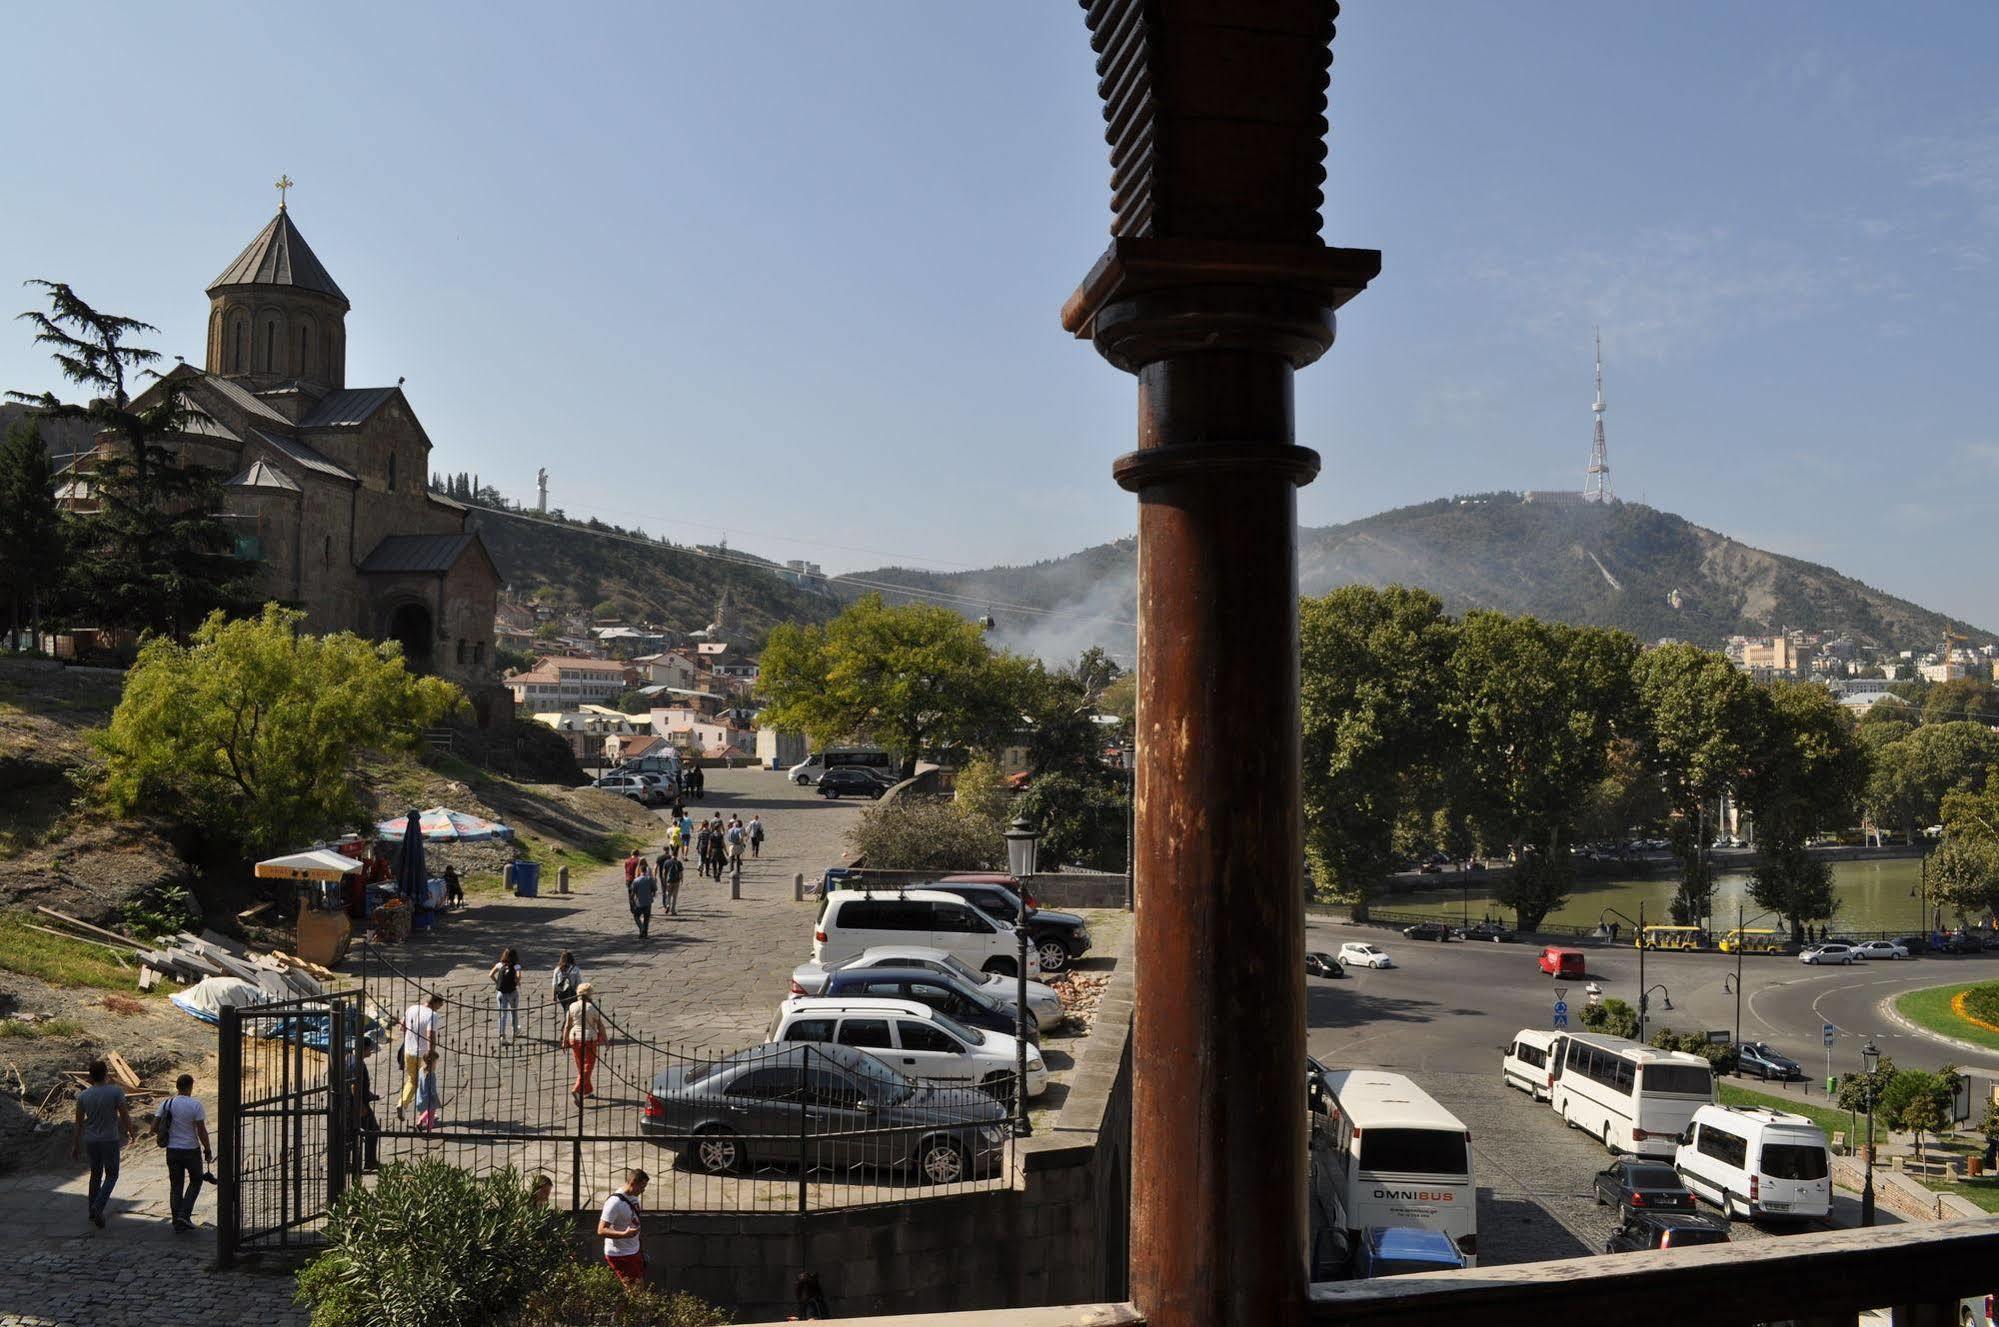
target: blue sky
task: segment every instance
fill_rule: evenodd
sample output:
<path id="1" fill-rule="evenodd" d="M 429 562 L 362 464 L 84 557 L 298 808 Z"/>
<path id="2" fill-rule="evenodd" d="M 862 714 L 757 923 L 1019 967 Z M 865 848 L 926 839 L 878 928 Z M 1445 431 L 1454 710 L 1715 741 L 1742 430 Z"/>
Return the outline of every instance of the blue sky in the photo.
<path id="1" fill-rule="evenodd" d="M 0 86 L 10 205 L 0 209 L 0 291 L 43 275 L 161 328 L 157 349 L 200 358 L 204 288 L 270 216 L 278 173 L 294 177 L 293 217 L 350 298 L 349 382 L 407 381 L 445 470 L 467 469 L 523 500 L 546 464 L 556 505 L 657 532 L 853 569 L 892 560 L 943 568 L 1052 557 L 1132 530 L 1133 507 L 1107 470 L 1132 441 L 1133 384 L 1059 330 L 1058 308 L 1106 242 L 1107 171 L 1082 14 L 1069 3 L 547 6 L 39 6 L 10 15 L 11 74 Z M 1339 345 L 1298 380 L 1299 437 L 1326 459 L 1300 516 L 1321 525 L 1456 491 L 1579 485 L 1589 446 L 1590 327 L 1603 324 L 1614 487 L 1752 543 L 1811 559 L 1990 627 L 1999 627 L 1992 519 L 1999 510 L 1999 379 L 1990 366 L 1999 298 L 1999 89 L 1989 77 L 1999 9 L 1985 4 L 1352 2 L 1335 45 L 1326 240 L 1384 250 L 1384 275 L 1342 314 Z M 0 337 L 0 385 L 53 386 L 48 363 L 15 325 Z"/>

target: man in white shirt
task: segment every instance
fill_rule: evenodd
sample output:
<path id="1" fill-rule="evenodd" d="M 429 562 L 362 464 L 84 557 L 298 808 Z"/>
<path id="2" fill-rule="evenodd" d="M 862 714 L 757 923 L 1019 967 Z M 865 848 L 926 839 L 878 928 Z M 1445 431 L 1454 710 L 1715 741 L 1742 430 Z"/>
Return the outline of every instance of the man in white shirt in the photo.
<path id="1" fill-rule="evenodd" d="M 649 1181 L 647 1173 L 640 1168 L 626 1171 L 625 1185 L 609 1196 L 600 1215 L 597 1233 L 604 1238 L 605 1259 L 615 1274 L 628 1285 L 637 1285 L 644 1281 L 646 1260 L 642 1252 L 642 1238 L 640 1224 L 640 1199 Z"/>
<path id="2" fill-rule="evenodd" d="M 414 1101 L 425 1057 L 434 1049 L 439 1030 L 440 1013 L 444 1000 L 440 994 L 432 994 L 426 1001 L 413 1004 L 405 1011 L 398 1025 L 404 1029 L 402 1051 L 405 1079 L 396 1107 L 398 1119 L 403 1117 L 405 1109 Z"/>
<path id="3" fill-rule="evenodd" d="M 170 1181 L 170 1202 L 174 1230 L 191 1231 L 196 1228 L 192 1215 L 195 1202 L 203 1182 L 206 1166 L 212 1163 L 212 1150 L 205 1122 L 205 1107 L 191 1094 L 195 1079 L 189 1074 L 181 1074 L 176 1082 L 177 1094 L 161 1102 L 157 1117 L 165 1122 L 165 1149 Z"/>

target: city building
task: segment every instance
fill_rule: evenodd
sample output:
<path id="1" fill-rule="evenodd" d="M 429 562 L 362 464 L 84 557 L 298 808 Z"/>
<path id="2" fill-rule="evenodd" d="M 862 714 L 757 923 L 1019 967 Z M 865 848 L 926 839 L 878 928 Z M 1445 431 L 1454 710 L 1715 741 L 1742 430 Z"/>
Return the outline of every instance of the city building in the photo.
<path id="1" fill-rule="evenodd" d="M 568 656 L 549 656 L 538 660 L 534 668 L 507 678 L 505 684 L 513 692 L 516 703 L 537 712 L 571 708 L 587 703 L 614 700 L 632 687 L 637 678 L 626 665 L 616 661 Z"/>

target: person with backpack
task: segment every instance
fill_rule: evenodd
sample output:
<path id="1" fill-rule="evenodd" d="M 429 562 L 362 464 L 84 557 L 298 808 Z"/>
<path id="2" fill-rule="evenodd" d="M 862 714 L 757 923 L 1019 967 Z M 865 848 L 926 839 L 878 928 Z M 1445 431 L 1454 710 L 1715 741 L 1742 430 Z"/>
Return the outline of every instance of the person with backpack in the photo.
<path id="1" fill-rule="evenodd" d="M 712 852 L 712 833 L 708 822 L 704 819 L 695 833 L 695 848 L 697 869 L 704 878 L 709 873 L 709 865 Z"/>
<path id="2" fill-rule="evenodd" d="M 633 918 L 638 930 L 639 937 L 643 940 L 647 938 L 652 907 L 657 891 L 657 882 L 649 867 L 642 865 L 628 890 L 628 898 Z"/>
<path id="3" fill-rule="evenodd" d="M 662 871 L 664 909 L 666 916 L 677 916 L 677 906 L 684 870 L 683 864 L 676 856 L 667 860 Z"/>
<path id="4" fill-rule="evenodd" d="M 625 1285 L 639 1285 L 644 1281 L 647 1262 L 642 1250 L 642 1234 L 640 1218 L 640 1201 L 650 1178 L 643 1169 L 627 1170 L 624 1185 L 609 1196 L 600 1215 L 597 1232 L 604 1240 L 604 1257 L 613 1272 Z"/>
<path id="5" fill-rule="evenodd" d="M 496 988 L 498 1005 L 498 1038 L 503 1045 L 508 1043 L 510 1030 L 514 1040 L 519 1038 L 519 1024 L 518 1005 L 521 968 L 514 948 L 506 947 L 498 961 L 489 971 L 489 978 Z"/>
<path id="6" fill-rule="evenodd" d="M 765 837 L 765 831 L 759 816 L 753 813 L 747 828 L 747 832 L 752 859 L 760 858 L 760 849 Z"/>
<path id="7" fill-rule="evenodd" d="M 580 970 L 572 952 L 565 950 L 560 955 L 551 977 L 551 993 L 558 1006 L 566 1011 L 576 999 L 578 989 L 583 980 Z"/>
<path id="8" fill-rule="evenodd" d="M 155 1139 L 165 1152 L 170 1184 L 170 1206 L 173 1228 L 178 1231 L 194 1231 L 193 1208 L 213 1156 L 203 1104 L 191 1094 L 195 1080 L 191 1074 L 181 1074 L 176 1083 L 177 1094 L 162 1101 L 154 1121 Z"/>

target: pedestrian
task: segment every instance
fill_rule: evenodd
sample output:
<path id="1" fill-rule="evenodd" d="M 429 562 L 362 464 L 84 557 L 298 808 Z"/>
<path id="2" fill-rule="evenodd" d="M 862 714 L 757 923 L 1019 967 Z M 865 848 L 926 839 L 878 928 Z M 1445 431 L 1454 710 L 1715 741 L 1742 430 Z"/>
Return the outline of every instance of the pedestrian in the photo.
<path id="1" fill-rule="evenodd" d="M 801 1271 L 796 1280 L 794 1290 L 797 1312 L 787 1320 L 830 1320 L 832 1315 L 816 1273 L 809 1271 Z"/>
<path id="2" fill-rule="evenodd" d="M 538 1208 L 547 1208 L 552 1200 L 553 1178 L 546 1174 L 538 1174 L 533 1182 L 530 1193 L 531 1206 Z"/>
<path id="3" fill-rule="evenodd" d="M 496 988 L 498 1009 L 498 1036 L 501 1043 L 507 1044 L 510 1032 L 516 1040 L 519 1035 L 519 1022 L 518 1007 L 521 969 L 515 948 L 507 947 L 503 951 L 498 961 L 489 971 L 489 978 Z"/>
<path id="4" fill-rule="evenodd" d="M 399 1121 L 417 1096 L 419 1076 L 426 1056 L 434 1050 L 444 1000 L 442 994 L 432 994 L 425 1000 L 407 1007 L 397 1025 L 404 1030 L 402 1049 L 404 1080 L 396 1108 Z"/>
<path id="5" fill-rule="evenodd" d="M 193 1208 L 213 1153 L 205 1121 L 205 1110 L 202 1103 L 192 1095 L 194 1077 L 184 1073 L 176 1081 L 176 1094 L 161 1103 L 157 1115 L 156 1132 L 165 1151 L 170 1185 L 170 1207 L 174 1229 L 184 1231 L 194 1230 Z"/>
<path id="6" fill-rule="evenodd" d="M 641 1169 L 629 1169 L 626 1173 L 624 1186 L 610 1195 L 600 1215 L 598 1234 L 604 1238 L 604 1253 L 606 1262 L 624 1285 L 633 1286 L 643 1283 L 647 1264 L 642 1248 L 640 1202 L 650 1177 Z"/>
<path id="7" fill-rule="evenodd" d="M 629 887 L 636 875 L 642 863 L 642 859 L 635 847 L 628 855 L 623 864 L 625 884 Z"/>
<path id="8" fill-rule="evenodd" d="M 604 1020 L 592 1003 L 593 985 L 586 981 L 577 986 L 577 998 L 565 1015 L 560 1039 L 571 1051 L 577 1071 L 570 1093 L 580 1108 L 586 1097 L 594 1094 L 593 1075 L 598 1057 L 607 1040 Z"/>
<path id="9" fill-rule="evenodd" d="M 78 1094 L 74 1103 L 71 1160 L 80 1160 L 87 1152 L 90 1170 L 87 1196 L 89 1221 L 102 1229 L 106 1225 L 104 1213 L 119 1174 L 120 1149 L 135 1133 L 124 1088 L 108 1081 L 108 1065 L 102 1059 L 90 1061 L 87 1074 L 90 1085 Z"/>
<path id="10" fill-rule="evenodd" d="M 379 1124 L 373 1104 L 380 1096 L 372 1091 L 367 1058 L 373 1043 L 364 1042 L 349 1048 L 345 1062 L 345 1074 L 349 1098 L 348 1129 L 350 1165 L 371 1173 L 378 1168 Z"/>
<path id="11" fill-rule="evenodd" d="M 460 877 L 454 865 L 447 865 L 443 873 L 445 885 L 447 906 L 454 908 L 464 907 L 465 896 Z"/>
<path id="12" fill-rule="evenodd" d="M 765 837 L 765 832 L 759 815 L 753 814 L 747 829 L 752 858 L 760 858 L 760 849 Z"/>
<path id="13" fill-rule="evenodd" d="M 628 890 L 628 894 L 632 915 L 641 940 L 648 938 L 651 911 L 657 891 L 657 882 L 649 868 L 643 866 Z"/>
<path id="14" fill-rule="evenodd" d="M 744 846 L 746 832 L 739 816 L 732 816 L 725 832 L 725 840 L 727 847 L 727 855 L 732 862 L 740 860 Z"/>
<path id="15" fill-rule="evenodd" d="M 682 835 L 677 821 L 668 824 L 666 851 L 671 857 L 678 857 L 682 846 Z"/>
<path id="16" fill-rule="evenodd" d="M 682 862 L 678 858 L 668 859 L 662 874 L 665 913 L 669 916 L 677 916 L 677 906 L 684 870 Z"/>
<path id="17" fill-rule="evenodd" d="M 691 770 L 689 775 L 692 795 L 696 800 L 705 800 L 705 772 L 697 765 Z"/>
<path id="18" fill-rule="evenodd" d="M 676 820 L 681 832 L 681 843 L 683 855 L 692 852 L 694 845 L 694 825 L 684 806 L 679 807 Z"/>
<path id="19" fill-rule="evenodd" d="M 575 1000 L 582 977 L 572 952 L 565 950 L 560 955 L 551 977 L 551 990 L 553 998 L 559 1007 L 566 1011 Z"/>
<path id="20" fill-rule="evenodd" d="M 434 1048 L 423 1057 L 415 1103 L 418 1110 L 416 1126 L 419 1131 L 427 1132 L 439 1125 L 442 1102 L 437 1073 L 439 1054 Z"/>
<path id="21" fill-rule="evenodd" d="M 708 874 L 710 856 L 712 849 L 711 841 L 712 837 L 708 822 L 704 819 L 695 835 L 697 868 L 704 877 Z"/>

